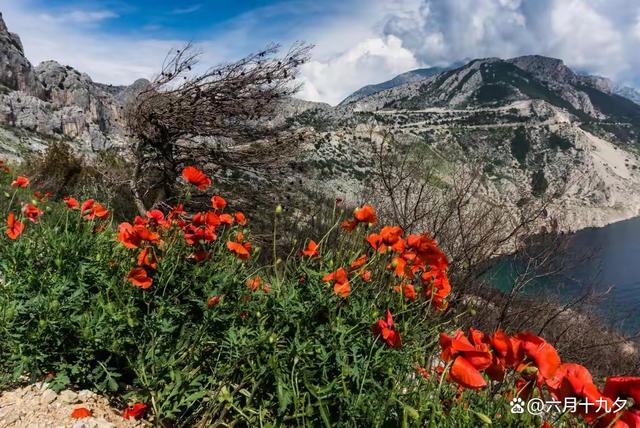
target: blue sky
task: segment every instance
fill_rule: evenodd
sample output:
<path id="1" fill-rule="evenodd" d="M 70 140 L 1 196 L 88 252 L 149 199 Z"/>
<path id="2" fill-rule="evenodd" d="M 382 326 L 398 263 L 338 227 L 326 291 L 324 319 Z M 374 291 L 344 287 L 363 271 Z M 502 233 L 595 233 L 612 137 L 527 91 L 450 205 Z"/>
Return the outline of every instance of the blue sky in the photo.
<path id="1" fill-rule="evenodd" d="M 211 65 L 234 60 L 271 42 L 278 42 L 286 46 L 300 39 L 315 44 L 312 61 L 301 69 L 301 81 L 305 84 L 299 97 L 334 104 L 363 85 L 382 81 L 413 68 L 447 64 L 465 59 L 490 56 L 507 57 L 533 53 L 559 57 L 576 69 L 609 77 L 634 86 L 640 86 L 640 1 L 631 0 L 239 0 L 133 1 L 111 0 L 0 0 L 0 9 L 9 28 L 21 36 L 27 57 L 35 63 L 52 58 L 88 73 L 96 81 L 123 84 L 141 77 L 152 77 L 168 50 L 192 40 L 203 53 L 202 65 Z"/>

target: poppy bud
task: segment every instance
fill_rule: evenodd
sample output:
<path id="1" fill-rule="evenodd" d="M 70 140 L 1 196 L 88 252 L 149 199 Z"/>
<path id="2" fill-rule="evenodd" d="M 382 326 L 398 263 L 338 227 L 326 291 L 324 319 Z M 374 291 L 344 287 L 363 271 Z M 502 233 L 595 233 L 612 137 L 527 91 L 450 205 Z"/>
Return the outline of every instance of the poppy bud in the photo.
<path id="1" fill-rule="evenodd" d="M 220 301 L 221 297 L 216 295 L 217 296 L 213 296 L 208 299 L 207 304 L 208 308 L 211 308 L 217 305 Z"/>
<path id="2" fill-rule="evenodd" d="M 31 202 L 32 205 L 37 206 L 38 206 L 38 200 L 36 199 L 32 199 Z"/>
<path id="3" fill-rule="evenodd" d="M 276 215 L 280 215 L 282 213 L 283 209 L 281 205 L 277 205 L 276 209 L 275 210 Z"/>
<path id="4" fill-rule="evenodd" d="M 476 412 L 474 412 L 482 422 L 488 425 L 492 425 L 492 420 L 486 415 L 482 413 Z"/>
<path id="5" fill-rule="evenodd" d="M 42 319 L 39 322 L 39 323 L 40 328 L 44 328 L 48 325 L 47 324 L 46 320 Z"/>
<path id="6" fill-rule="evenodd" d="M 6 198 L 10 198 L 11 196 L 9 193 L 5 192 L 4 191 L 4 195 Z"/>
<path id="7" fill-rule="evenodd" d="M 538 368 L 534 366 L 529 366 L 522 370 L 522 372 L 523 374 L 528 375 L 536 374 L 538 372 Z"/>

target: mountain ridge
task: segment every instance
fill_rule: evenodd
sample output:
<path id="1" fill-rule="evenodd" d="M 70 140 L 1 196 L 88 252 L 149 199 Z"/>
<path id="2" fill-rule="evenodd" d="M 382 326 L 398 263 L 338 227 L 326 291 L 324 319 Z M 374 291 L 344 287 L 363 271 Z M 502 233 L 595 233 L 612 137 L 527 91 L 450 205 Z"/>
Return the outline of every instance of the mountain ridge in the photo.
<path id="1" fill-rule="evenodd" d="M 617 84 L 608 78 L 595 75 L 576 73 L 560 59 L 539 55 L 525 55 L 503 60 L 499 58 L 480 58 L 471 60 L 464 63 L 458 62 L 448 66 L 416 69 L 408 71 L 382 83 L 364 86 L 345 98 L 339 105 L 345 105 L 371 95 L 406 84 L 428 79 L 441 73 L 463 67 L 475 61 L 499 60 L 513 64 L 519 68 L 530 73 L 542 80 L 560 82 L 568 84 L 581 83 L 595 88 L 603 92 L 620 95 L 640 105 L 640 92 L 634 88 Z"/>

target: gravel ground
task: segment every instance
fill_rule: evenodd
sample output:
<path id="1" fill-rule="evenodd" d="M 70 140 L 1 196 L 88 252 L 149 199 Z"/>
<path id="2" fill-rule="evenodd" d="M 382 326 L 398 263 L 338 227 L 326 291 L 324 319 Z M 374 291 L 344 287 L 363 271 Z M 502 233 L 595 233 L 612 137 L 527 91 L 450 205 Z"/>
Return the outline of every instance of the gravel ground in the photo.
<path id="1" fill-rule="evenodd" d="M 120 410 L 110 407 L 108 400 L 90 391 L 82 391 L 76 392 L 68 390 L 62 391 L 58 394 L 47 388 L 46 384 L 40 383 L 10 391 L 0 392 L 0 428 L 137 428 L 146 426 L 143 422 L 123 419 Z M 70 416 L 77 407 L 84 407 L 92 412 L 92 416 L 81 419 L 75 419 Z"/>

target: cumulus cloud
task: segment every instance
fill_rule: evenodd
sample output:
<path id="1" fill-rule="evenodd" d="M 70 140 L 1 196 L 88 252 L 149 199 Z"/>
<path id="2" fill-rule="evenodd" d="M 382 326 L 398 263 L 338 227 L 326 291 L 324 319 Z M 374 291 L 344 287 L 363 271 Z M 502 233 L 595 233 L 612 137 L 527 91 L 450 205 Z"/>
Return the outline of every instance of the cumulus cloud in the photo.
<path id="1" fill-rule="evenodd" d="M 352 48 L 323 62 L 315 60 L 303 65 L 301 72 L 304 86 L 299 96 L 304 99 L 315 100 L 321 100 L 333 104 L 337 104 L 348 94 L 363 86 L 363 82 L 378 82 L 411 69 L 416 68 L 419 64 L 412 52 L 402 46 L 402 40 L 392 35 L 365 40 Z"/>
<path id="2" fill-rule="evenodd" d="M 639 23 L 633 19 L 640 9 L 631 2 L 619 0 L 602 1 L 592 0 L 423 0 L 412 13 L 399 16 L 390 16 L 384 23 L 383 32 L 387 35 L 394 35 L 402 40 L 405 46 L 424 64 L 445 64 L 468 58 L 496 56 L 503 58 L 527 54 L 541 54 L 561 58 L 570 65 L 581 70 L 604 75 L 614 78 L 637 78 L 638 68 L 640 64 L 637 53 L 640 49 L 639 39 L 632 37 Z"/>

